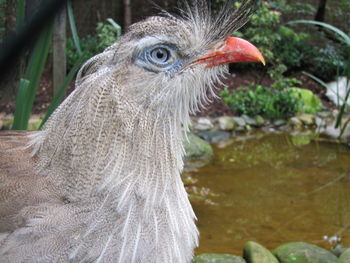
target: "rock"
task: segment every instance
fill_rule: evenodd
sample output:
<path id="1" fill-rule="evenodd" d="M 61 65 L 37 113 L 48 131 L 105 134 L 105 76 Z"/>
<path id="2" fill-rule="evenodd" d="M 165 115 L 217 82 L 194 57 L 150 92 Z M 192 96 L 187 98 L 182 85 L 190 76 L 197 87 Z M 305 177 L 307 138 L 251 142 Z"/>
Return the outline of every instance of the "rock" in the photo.
<path id="1" fill-rule="evenodd" d="M 303 242 L 291 242 L 280 246 L 273 251 L 273 253 L 281 263 L 340 263 L 337 257 L 330 252 L 326 250 L 315 245 L 310 244 Z"/>
<path id="2" fill-rule="evenodd" d="M 273 120 L 272 124 L 277 127 L 282 126 L 286 124 L 286 121 L 282 119 L 278 119 L 274 121 Z"/>
<path id="3" fill-rule="evenodd" d="M 289 119 L 288 123 L 293 127 L 297 129 L 302 129 L 303 125 L 303 124 L 300 119 L 299 119 L 295 117 L 291 117 L 293 118 Z"/>
<path id="4" fill-rule="evenodd" d="M 340 256 L 339 259 L 339 263 L 350 263 L 350 250 L 349 248 L 343 252 Z"/>
<path id="5" fill-rule="evenodd" d="M 300 114 L 296 116 L 303 124 L 308 126 L 315 125 L 315 116 L 311 114 L 303 113 L 301 114 Z"/>
<path id="6" fill-rule="evenodd" d="M 192 133 L 187 133 L 188 140 L 184 139 L 184 145 L 185 151 L 186 153 L 185 158 L 189 160 L 198 159 L 208 159 L 212 157 L 213 155 L 213 150 L 210 144 Z"/>
<path id="7" fill-rule="evenodd" d="M 332 116 L 331 112 L 327 111 L 320 111 L 322 112 L 318 112 L 317 115 L 318 116 L 324 119 L 327 118 L 328 118 Z"/>
<path id="8" fill-rule="evenodd" d="M 250 241 L 244 245 L 244 249 L 243 256 L 245 260 L 249 263 L 279 263 L 275 256 L 267 249 L 256 242 Z"/>
<path id="9" fill-rule="evenodd" d="M 232 119 L 239 125 L 237 126 L 244 127 L 246 126 L 246 124 L 245 120 L 241 117 L 232 117 Z"/>
<path id="10" fill-rule="evenodd" d="M 221 116 L 223 117 L 219 117 L 218 120 L 219 129 L 222 130 L 227 131 L 231 131 L 235 129 L 237 125 L 237 124 L 233 118 L 228 116 Z"/>
<path id="11" fill-rule="evenodd" d="M 198 118 L 196 122 L 193 126 L 194 129 L 200 131 L 206 131 L 210 130 L 214 128 L 214 126 L 211 120 L 207 118 L 201 117 L 202 118 Z"/>
<path id="12" fill-rule="evenodd" d="M 256 117 L 255 115 L 255 120 L 258 127 L 263 126 L 265 124 L 265 120 L 262 116 L 258 115 Z"/>
<path id="13" fill-rule="evenodd" d="M 326 121 L 321 118 L 316 116 L 315 119 L 315 123 L 317 127 L 324 127 L 326 123 Z"/>
<path id="14" fill-rule="evenodd" d="M 231 135 L 229 132 L 223 131 L 202 131 L 195 134 L 199 135 L 198 136 L 202 138 L 206 141 L 213 143 L 217 143 L 221 141 L 224 141 L 230 139 Z"/>
<path id="15" fill-rule="evenodd" d="M 350 249 L 345 247 L 340 244 L 337 244 L 333 249 L 332 247 L 331 251 L 335 256 L 340 257 L 340 255 L 344 253 L 346 250 L 350 250 Z"/>
<path id="16" fill-rule="evenodd" d="M 348 141 L 350 140 L 350 121 L 345 127 L 345 129 L 343 125 L 341 128 L 335 128 L 336 122 L 336 120 L 327 123 L 327 126 L 322 129 L 321 130 L 320 132 L 321 134 L 334 139 L 340 139 Z M 345 123 L 344 121 L 343 123 Z M 341 133 L 342 131 L 342 135 Z M 341 134 L 341 138 L 340 136 Z"/>
<path id="17" fill-rule="evenodd" d="M 228 254 L 202 254 L 198 256 L 191 262 L 194 263 L 246 263 L 246 261 L 242 258 L 241 257 Z"/>
<path id="18" fill-rule="evenodd" d="M 253 126 L 258 126 L 257 123 L 257 121 L 253 118 L 250 117 L 246 115 L 242 115 L 242 117 L 244 120 L 246 124 Z"/>
<path id="19" fill-rule="evenodd" d="M 347 78 L 345 77 L 339 77 L 337 81 L 331 82 L 327 84 L 327 88 L 326 95 L 335 105 L 338 105 L 338 101 L 341 106 L 343 104 L 346 94 L 347 91 L 350 87 L 349 85 L 347 88 Z M 350 96 L 348 99 L 348 103 L 350 103 Z M 338 97 L 339 95 L 339 99 Z"/>

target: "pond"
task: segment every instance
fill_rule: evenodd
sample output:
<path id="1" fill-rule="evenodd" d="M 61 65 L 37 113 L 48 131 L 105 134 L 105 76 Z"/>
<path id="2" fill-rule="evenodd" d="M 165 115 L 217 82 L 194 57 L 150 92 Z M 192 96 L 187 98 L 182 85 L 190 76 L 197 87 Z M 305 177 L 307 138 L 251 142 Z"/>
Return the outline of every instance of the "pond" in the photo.
<path id="1" fill-rule="evenodd" d="M 341 245 L 350 246 L 350 147 L 345 145 L 314 141 L 309 139 L 312 134 L 266 133 L 261 132 L 249 136 L 237 137 L 224 145 L 214 145 L 215 157 L 210 163 L 203 167 L 188 173 L 191 179 L 196 182 L 187 187 L 192 196 L 191 200 L 198 219 L 197 225 L 200 231 L 200 245 L 195 254 L 206 253 L 222 253 L 241 254 L 244 243 L 250 240 L 258 242 L 268 248 L 273 249 L 285 242 L 296 241 L 310 242 L 329 249 L 331 244 L 324 240 L 324 236 L 335 236 L 341 238 Z M 205 198 L 194 198 L 197 194 Z"/>

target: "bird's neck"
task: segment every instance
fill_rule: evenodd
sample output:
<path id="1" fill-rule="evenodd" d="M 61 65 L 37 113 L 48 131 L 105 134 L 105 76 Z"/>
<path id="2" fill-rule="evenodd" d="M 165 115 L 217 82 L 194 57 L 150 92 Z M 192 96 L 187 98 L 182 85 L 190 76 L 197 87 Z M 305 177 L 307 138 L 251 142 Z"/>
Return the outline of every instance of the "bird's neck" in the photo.
<path id="1" fill-rule="evenodd" d="M 94 104 L 96 100 L 91 100 L 84 104 L 78 104 L 72 97 L 67 99 L 51 118 L 42 134 L 33 140 L 33 144 L 37 149 L 40 173 L 48 174 L 69 201 L 76 202 L 100 195 L 100 206 L 99 213 L 105 214 L 112 219 L 111 212 L 116 219 L 115 226 L 124 226 L 123 229 L 114 230 L 116 238 L 126 246 L 132 245 L 145 250 L 144 254 L 150 257 L 149 262 L 158 262 L 152 259 L 152 254 L 157 255 L 162 254 L 163 262 L 187 262 L 191 259 L 193 249 L 197 244 L 198 233 L 194 221 L 195 217 L 179 174 L 183 167 L 182 127 L 183 123 L 170 114 L 160 116 L 151 110 L 131 112 L 121 109 L 111 101 L 104 102 L 99 111 Z M 125 251 L 135 251 L 135 247 L 125 247 Z M 126 259 L 134 255 L 125 254 Z M 135 237 L 140 243 L 135 244 Z M 153 244 L 149 247 L 146 243 Z M 94 231 L 93 228 L 86 231 Z"/>

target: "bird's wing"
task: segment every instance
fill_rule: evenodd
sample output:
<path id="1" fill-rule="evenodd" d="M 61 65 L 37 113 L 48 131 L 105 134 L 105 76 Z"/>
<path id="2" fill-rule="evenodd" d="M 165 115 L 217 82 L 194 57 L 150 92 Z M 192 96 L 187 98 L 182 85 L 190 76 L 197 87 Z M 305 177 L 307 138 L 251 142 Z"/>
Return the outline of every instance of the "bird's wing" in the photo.
<path id="1" fill-rule="evenodd" d="M 30 205 L 35 205 L 44 202 L 61 202 L 58 191 L 52 182 L 48 180 L 45 176 L 39 175 L 35 172 L 35 158 L 31 157 L 31 149 L 27 147 L 29 140 L 29 136 L 41 132 L 1 131 L 0 134 L 0 233 L 11 231 L 19 227 L 23 224 L 22 219 L 18 217 L 19 211 L 23 208 Z"/>

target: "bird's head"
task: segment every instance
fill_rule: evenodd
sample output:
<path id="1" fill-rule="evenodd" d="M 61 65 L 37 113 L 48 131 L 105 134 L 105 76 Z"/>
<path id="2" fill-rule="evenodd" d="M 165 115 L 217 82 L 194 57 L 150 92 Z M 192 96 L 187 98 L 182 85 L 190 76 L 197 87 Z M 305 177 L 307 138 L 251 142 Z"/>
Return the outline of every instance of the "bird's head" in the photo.
<path id="1" fill-rule="evenodd" d="M 181 14 L 176 16 L 167 13 L 163 16 L 152 17 L 132 25 L 127 33 L 116 43 L 86 64 L 82 69 L 80 75 L 88 80 L 92 79 L 99 84 L 111 85 L 110 95 L 125 106 L 129 106 L 127 113 L 132 116 L 148 113 L 153 116 L 172 115 L 184 123 L 189 113 L 195 113 L 207 100 L 208 90 L 212 91 L 213 85 L 227 69 L 224 65 L 228 63 L 247 61 L 265 63 L 263 57 L 256 47 L 243 39 L 231 37 L 232 32 L 241 27 L 247 20 L 254 4 L 253 0 L 246 1 L 240 8 L 234 10 L 232 3 L 226 5 L 217 15 L 212 14 L 210 6 L 206 0 L 196 0 L 182 10 Z M 95 76 L 102 72 L 106 74 L 100 78 Z"/>

